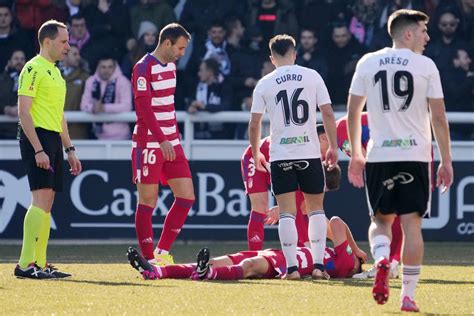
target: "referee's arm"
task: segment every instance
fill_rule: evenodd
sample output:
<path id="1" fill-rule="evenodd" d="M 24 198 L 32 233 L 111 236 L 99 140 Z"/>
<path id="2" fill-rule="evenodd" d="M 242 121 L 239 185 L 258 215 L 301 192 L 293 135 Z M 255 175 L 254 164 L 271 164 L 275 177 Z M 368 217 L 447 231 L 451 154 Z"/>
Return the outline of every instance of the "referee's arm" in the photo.
<path id="1" fill-rule="evenodd" d="M 76 157 L 75 153 L 75 149 L 73 146 L 69 135 L 67 121 L 65 116 L 63 113 L 62 122 L 62 133 L 60 134 L 62 143 L 64 148 L 69 149 L 65 152 L 67 152 L 67 159 L 71 168 L 70 169 L 71 174 L 76 175 L 78 175 L 82 170 L 82 166 L 80 160 Z"/>
<path id="2" fill-rule="evenodd" d="M 69 134 L 67 122 L 65 115 L 63 113 L 62 122 L 62 133 L 60 134 L 61 136 L 62 143 L 64 148 L 69 148 L 73 145 L 72 144 Z"/>
<path id="3" fill-rule="evenodd" d="M 28 96 L 20 95 L 18 97 L 18 112 L 21 125 L 23 131 L 27 137 L 36 152 L 43 150 L 43 148 L 40 142 L 35 129 L 32 117 L 30 111 L 32 106 L 33 98 Z"/>

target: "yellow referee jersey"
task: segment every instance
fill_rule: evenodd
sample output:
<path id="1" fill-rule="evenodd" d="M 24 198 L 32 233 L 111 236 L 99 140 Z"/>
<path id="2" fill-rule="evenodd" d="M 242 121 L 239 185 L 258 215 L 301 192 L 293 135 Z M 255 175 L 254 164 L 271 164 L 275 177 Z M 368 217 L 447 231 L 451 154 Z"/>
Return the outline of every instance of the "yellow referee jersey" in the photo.
<path id="1" fill-rule="evenodd" d="M 64 109 L 66 90 L 66 84 L 59 70 L 55 65 L 39 55 L 37 55 L 26 63 L 20 74 L 19 80 L 18 95 L 28 96 L 33 98 L 32 106 L 30 111 L 34 126 L 61 133 L 62 131 L 62 120 Z"/>

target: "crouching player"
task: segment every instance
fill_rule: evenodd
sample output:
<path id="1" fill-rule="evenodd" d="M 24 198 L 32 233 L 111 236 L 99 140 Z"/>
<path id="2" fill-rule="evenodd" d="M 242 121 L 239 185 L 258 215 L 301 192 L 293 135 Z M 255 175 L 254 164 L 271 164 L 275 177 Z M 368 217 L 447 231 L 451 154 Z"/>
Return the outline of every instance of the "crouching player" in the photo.
<path id="1" fill-rule="evenodd" d="M 241 161 L 241 173 L 246 193 L 249 197 L 251 206 L 251 211 L 249 217 L 247 234 L 248 246 L 248 250 L 261 250 L 264 242 L 264 224 L 269 223 L 267 218 L 268 208 L 268 191 L 270 188 L 270 177 L 269 166 L 265 166 L 268 172 L 263 172 L 256 169 L 252 153 L 251 146 L 248 146 L 244 152 Z M 307 231 L 308 223 L 307 217 L 302 215 L 301 208 L 304 203 L 303 193 L 297 190 L 296 197 L 297 208 L 296 219 L 296 224 L 298 232 L 298 245 L 302 246 L 309 240 Z M 321 153 L 323 160 L 328 148 L 328 141 L 322 124 L 318 124 L 317 128 L 320 144 Z M 266 137 L 260 141 L 260 151 L 264 156 L 267 162 L 270 160 L 269 153 L 270 137 Z"/>
<path id="2" fill-rule="evenodd" d="M 401 247 L 403 238 L 400 221 L 400 219 L 397 215 L 392 225 L 392 238 L 390 246 L 390 278 L 398 278 L 399 273 L 398 268 L 400 260 Z M 350 157 L 351 153 L 347 127 L 347 115 L 336 121 L 337 133 L 337 143 L 340 150 Z M 362 112 L 361 117 L 361 142 L 364 157 L 366 154 L 366 149 L 370 139 L 370 135 L 367 112 Z M 353 275 L 353 278 L 361 279 L 374 278 L 376 271 L 375 265 L 366 271 Z"/>
<path id="3" fill-rule="evenodd" d="M 191 278 L 195 280 L 235 280 L 252 278 L 257 279 L 263 279 L 284 278 L 286 271 L 286 262 L 282 250 L 270 249 L 255 251 L 244 251 L 210 259 L 210 252 L 208 248 L 203 248 L 198 254 L 196 264 L 169 265 L 161 267 L 150 264 L 136 249 L 130 247 L 127 253 L 130 264 L 141 273 L 144 279 L 184 279 Z M 338 217 L 333 217 L 329 221 L 327 237 L 332 240 L 334 248 L 326 247 L 324 261 L 325 269 L 332 278 L 349 278 L 356 273 L 361 272 L 362 262 L 367 261 L 367 255 L 357 245 L 347 224 Z M 301 276 L 311 276 L 313 269 L 313 261 L 310 249 L 306 247 L 297 247 L 298 271 Z"/>

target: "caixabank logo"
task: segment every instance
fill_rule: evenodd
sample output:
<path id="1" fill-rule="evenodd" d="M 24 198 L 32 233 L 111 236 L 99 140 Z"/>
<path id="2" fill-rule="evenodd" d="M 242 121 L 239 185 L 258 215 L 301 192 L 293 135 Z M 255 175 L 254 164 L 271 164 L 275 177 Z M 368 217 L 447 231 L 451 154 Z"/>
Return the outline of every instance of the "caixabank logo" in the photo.
<path id="1" fill-rule="evenodd" d="M 130 176 L 126 171 L 129 167 L 129 161 L 87 161 L 85 171 L 76 177 L 65 176 L 64 192 L 57 194 L 52 214 L 56 217 L 56 224 L 51 225 L 55 230 L 54 238 L 123 238 L 134 237 L 134 215 L 137 198 L 136 187 L 131 183 Z M 191 239 L 239 238 L 245 235 L 250 208 L 250 204 L 245 194 L 241 179 L 239 162 L 208 162 L 192 162 L 193 179 L 195 186 L 196 200 L 181 234 Z M 423 220 L 423 227 L 426 240 L 474 240 L 474 162 L 460 162 L 454 164 L 455 182 L 449 191 L 442 195 L 437 189 L 432 196 L 431 218 Z M 23 218 L 31 200 L 27 178 L 22 171 L 21 161 L 10 161 L 0 166 L 0 238 L 21 238 Z M 365 240 L 369 223 L 367 205 L 363 191 L 354 189 L 347 181 L 344 176 L 340 191 L 328 193 L 325 202 L 327 216 L 339 215 L 352 225 L 354 236 L 360 240 Z M 173 201 L 173 196 L 168 187 L 160 188 L 160 196 L 153 217 L 154 228 L 160 229 L 169 208 Z M 272 206 L 273 198 L 269 193 L 269 206 Z M 346 162 L 341 162 L 342 168 L 347 168 Z"/>

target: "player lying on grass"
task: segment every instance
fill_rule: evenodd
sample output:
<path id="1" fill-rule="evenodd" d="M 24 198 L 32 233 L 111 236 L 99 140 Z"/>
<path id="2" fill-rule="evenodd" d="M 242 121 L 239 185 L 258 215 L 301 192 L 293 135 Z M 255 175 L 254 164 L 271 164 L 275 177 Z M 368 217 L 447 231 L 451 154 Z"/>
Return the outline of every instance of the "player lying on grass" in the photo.
<path id="1" fill-rule="evenodd" d="M 202 248 L 198 254 L 196 264 L 180 264 L 161 267 L 150 264 L 136 249 L 129 247 L 127 254 L 130 264 L 141 273 L 144 279 L 162 279 L 169 278 L 173 279 L 214 280 L 235 280 L 252 278 L 257 279 L 263 279 L 284 278 L 286 271 L 286 262 L 282 250 L 270 249 L 255 251 L 244 251 L 210 259 L 210 252 L 208 248 Z M 347 224 L 340 217 L 332 217 L 329 221 L 327 237 L 332 240 L 334 248 L 326 247 L 324 261 L 325 269 L 332 278 L 348 278 L 361 271 L 362 262 L 367 261 L 367 255 L 357 245 Z M 297 251 L 298 265 L 298 273 L 302 276 L 311 276 L 313 268 L 313 261 L 310 249 L 306 247 L 299 247 Z"/>

